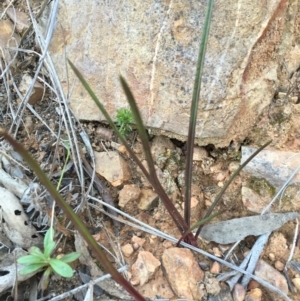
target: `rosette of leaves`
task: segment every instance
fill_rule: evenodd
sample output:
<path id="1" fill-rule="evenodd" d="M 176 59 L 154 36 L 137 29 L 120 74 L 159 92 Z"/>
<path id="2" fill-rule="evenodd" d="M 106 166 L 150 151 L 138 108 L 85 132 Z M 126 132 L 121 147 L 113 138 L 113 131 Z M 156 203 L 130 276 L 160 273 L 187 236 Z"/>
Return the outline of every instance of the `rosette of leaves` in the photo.
<path id="1" fill-rule="evenodd" d="M 64 255 L 59 258 L 51 258 L 51 255 L 54 250 L 55 246 L 54 237 L 54 231 L 52 227 L 48 229 L 44 238 L 44 253 L 39 248 L 35 246 L 31 247 L 28 251 L 29 254 L 21 257 L 16 261 L 21 264 L 25 266 L 20 270 L 20 274 L 23 275 L 29 274 L 45 268 L 40 284 L 41 289 L 44 290 L 46 289 L 49 283 L 49 278 L 52 272 L 54 272 L 65 278 L 69 278 L 73 276 L 73 270 L 69 264 L 74 261 L 80 257 L 80 253 L 74 252 Z"/>

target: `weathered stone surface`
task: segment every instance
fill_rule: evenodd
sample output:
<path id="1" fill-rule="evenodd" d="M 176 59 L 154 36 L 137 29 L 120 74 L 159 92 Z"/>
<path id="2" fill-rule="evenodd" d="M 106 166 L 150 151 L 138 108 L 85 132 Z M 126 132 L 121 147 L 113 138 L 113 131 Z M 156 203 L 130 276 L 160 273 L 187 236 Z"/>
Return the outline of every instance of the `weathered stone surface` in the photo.
<path id="1" fill-rule="evenodd" d="M 124 186 L 120 192 L 119 195 L 119 206 L 124 210 L 130 212 L 136 208 L 138 200 L 139 197 L 141 192 L 139 186 L 135 184 L 132 184 L 128 185 L 124 185 Z"/>
<path id="2" fill-rule="evenodd" d="M 175 248 L 169 248 L 164 251 L 162 258 L 162 263 L 164 267 L 168 280 L 173 290 L 179 298 L 186 298 L 192 300 L 199 300 L 200 296 L 199 289 L 196 282 L 203 280 L 204 274 L 200 268 L 191 251 L 187 249 Z"/>
<path id="3" fill-rule="evenodd" d="M 94 152 L 95 159 L 96 163 L 96 172 L 102 176 L 115 187 L 120 185 L 125 181 L 129 180 L 130 176 L 129 168 L 125 160 L 116 152 L 111 151 L 107 152 Z"/>
<path id="4" fill-rule="evenodd" d="M 141 194 L 139 199 L 139 203 L 138 208 L 141 210 L 148 210 L 152 209 L 157 205 L 158 201 L 158 195 L 151 189 L 142 189 Z"/>
<path id="5" fill-rule="evenodd" d="M 206 149 L 204 147 L 200 147 L 196 146 L 194 149 L 193 158 L 194 161 L 202 161 L 208 157 L 208 153 Z"/>
<path id="6" fill-rule="evenodd" d="M 251 160 L 243 170 L 259 178 L 263 178 L 273 185 L 275 188 L 279 189 L 287 180 L 292 174 L 294 170 L 298 167 L 300 163 L 300 159 L 297 152 L 292 152 L 272 150 L 263 150 L 256 156 Z M 249 147 L 242 147 L 242 155 L 241 164 L 257 149 Z M 300 176 L 298 172 L 291 181 L 291 183 L 300 182 Z"/>
<path id="7" fill-rule="evenodd" d="M 138 284 L 143 285 L 147 282 L 153 277 L 155 273 L 158 269 L 161 264 L 159 260 L 154 257 L 153 254 L 147 251 L 140 251 L 138 255 L 138 257 L 135 263 L 133 264 L 131 272 L 132 274 L 132 281 L 134 284 Z"/>
<path id="8" fill-rule="evenodd" d="M 251 189 L 247 187 L 243 186 L 242 189 L 242 200 L 244 205 L 247 210 L 258 213 L 261 213 L 264 208 L 268 205 L 271 199 L 272 198 L 263 198 L 256 193 Z"/>
<path id="9" fill-rule="evenodd" d="M 155 129 L 160 129 L 169 135 L 185 140 L 188 130 L 188 123 L 199 44 L 207 2 L 203 0 L 183 2 L 179 0 L 160 1 L 148 0 L 144 1 L 126 0 L 121 2 L 107 1 L 95 1 L 61 0 L 57 28 L 50 50 L 63 85 L 67 86 L 64 50 L 64 44 L 69 57 L 82 72 L 110 113 L 115 117 L 117 108 L 128 106 L 118 79 L 120 73 L 126 78 L 134 93 L 146 125 Z M 280 79 L 286 71 L 293 72 L 299 65 L 299 22 L 299 0 L 269 0 L 263 1 L 233 0 L 225 1 L 217 0 L 215 3 L 202 84 L 201 99 L 198 114 L 197 134 L 198 142 L 204 145 L 211 143 L 221 146 L 226 145 L 233 139 L 244 136 L 259 114 L 271 101 Z M 98 120 L 103 118 L 80 84 L 75 84 L 71 102 L 71 106 L 77 116 L 83 119 Z M 279 68 L 284 60 L 287 68 Z"/>
<path id="10" fill-rule="evenodd" d="M 174 144 L 170 141 L 170 139 L 164 136 L 156 136 L 153 140 L 151 144 L 151 153 L 153 157 L 154 161 L 160 163 L 160 158 L 164 159 L 164 161 L 166 160 L 165 157 L 168 157 L 167 151 L 174 150 L 175 148 Z"/>
<path id="11" fill-rule="evenodd" d="M 288 292 L 288 286 L 285 277 L 274 268 L 262 260 L 259 260 L 257 265 L 255 269 L 255 273 L 254 274 L 259 277 L 273 285 L 279 289 L 284 293 L 287 294 Z"/>

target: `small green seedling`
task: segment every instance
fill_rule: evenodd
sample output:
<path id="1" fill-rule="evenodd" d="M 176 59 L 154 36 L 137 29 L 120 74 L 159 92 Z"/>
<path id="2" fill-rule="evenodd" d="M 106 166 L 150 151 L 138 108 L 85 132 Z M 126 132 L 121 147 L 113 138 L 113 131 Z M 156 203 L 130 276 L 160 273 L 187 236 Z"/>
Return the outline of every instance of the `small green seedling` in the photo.
<path id="1" fill-rule="evenodd" d="M 117 119 L 116 124 L 118 128 L 120 133 L 124 136 L 127 136 L 132 130 L 131 124 L 133 123 L 133 118 L 131 110 L 124 108 L 120 108 L 122 109 L 117 110 L 117 114 L 116 119 Z"/>
<path id="2" fill-rule="evenodd" d="M 80 254 L 81 253 L 75 252 L 70 253 L 59 258 L 51 258 L 50 256 L 53 251 L 55 247 L 55 243 L 53 240 L 54 235 L 54 231 L 52 227 L 48 229 L 44 238 L 44 253 L 37 247 L 34 246 L 29 249 L 29 255 L 21 256 L 17 261 L 21 264 L 25 265 L 20 271 L 20 275 L 24 275 L 32 273 L 44 268 L 46 268 L 41 280 L 40 285 L 41 289 L 44 290 L 46 289 L 49 283 L 49 277 L 52 271 L 64 277 L 69 278 L 73 276 L 73 271 L 68 263 L 72 262 L 79 258 Z"/>

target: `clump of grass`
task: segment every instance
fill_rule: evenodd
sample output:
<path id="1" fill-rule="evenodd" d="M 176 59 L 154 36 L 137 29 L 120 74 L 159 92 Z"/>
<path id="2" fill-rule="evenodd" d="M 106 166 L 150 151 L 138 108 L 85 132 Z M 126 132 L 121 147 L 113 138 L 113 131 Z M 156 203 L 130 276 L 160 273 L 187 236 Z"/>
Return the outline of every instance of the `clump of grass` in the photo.
<path id="1" fill-rule="evenodd" d="M 116 120 L 116 124 L 119 130 L 120 134 L 126 137 L 132 130 L 132 126 L 131 125 L 133 122 L 133 116 L 130 110 L 131 109 L 124 108 L 122 108 L 117 110 Z"/>

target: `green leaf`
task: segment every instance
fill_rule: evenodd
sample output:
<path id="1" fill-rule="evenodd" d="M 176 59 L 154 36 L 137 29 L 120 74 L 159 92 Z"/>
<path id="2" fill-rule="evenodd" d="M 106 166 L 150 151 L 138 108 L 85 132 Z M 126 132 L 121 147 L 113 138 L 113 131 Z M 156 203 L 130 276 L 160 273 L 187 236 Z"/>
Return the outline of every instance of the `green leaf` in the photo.
<path id="1" fill-rule="evenodd" d="M 74 261 L 79 258 L 81 254 L 78 252 L 73 252 L 68 254 L 67 254 L 61 257 L 59 260 L 65 262 L 65 263 L 69 263 Z"/>
<path id="2" fill-rule="evenodd" d="M 27 255 L 20 257 L 17 261 L 18 263 L 28 265 L 42 263 L 47 263 L 47 261 L 46 259 L 39 256 L 31 255 Z"/>
<path id="3" fill-rule="evenodd" d="M 55 247 L 55 242 L 53 240 L 54 234 L 54 230 L 51 226 L 46 233 L 45 237 L 44 238 L 44 256 L 45 254 L 46 258 L 49 258 Z"/>
<path id="4" fill-rule="evenodd" d="M 33 255 L 37 257 L 44 258 L 45 258 L 44 254 L 42 252 L 38 247 L 34 246 L 30 247 L 28 251 L 30 255 Z"/>
<path id="5" fill-rule="evenodd" d="M 49 262 L 53 270 L 58 274 L 64 277 L 69 278 L 73 276 L 73 271 L 71 267 L 66 263 L 58 259 L 55 259 L 51 258 Z"/>
<path id="6" fill-rule="evenodd" d="M 143 148 L 149 171 L 149 173 L 142 170 L 144 174 L 147 178 L 153 187 L 156 193 L 158 194 L 175 223 L 181 232 L 187 231 L 188 227 L 181 215 L 172 202 L 166 193 L 161 184 L 157 176 L 151 152 L 150 147 L 149 141 L 145 126 L 143 124 L 142 118 L 138 108 L 133 94 L 126 81 L 123 77 L 120 77 L 121 84 L 130 106 L 131 110 L 141 142 Z"/>
<path id="7" fill-rule="evenodd" d="M 51 242 L 50 242 L 45 246 L 44 255 L 47 258 L 49 258 L 55 247 L 55 242 L 53 241 Z"/>
<path id="8" fill-rule="evenodd" d="M 44 239 L 44 248 L 46 248 L 46 244 L 47 245 L 51 242 L 53 241 L 54 235 L 54 230 L 51 226 L 47 231 L 45 236 Z"/>
<path id="9" fill-rule="evenodd" d="M 20 275 L 26 275 L 39 270 L 44 267 L 47 266 L 47 263 L 38 263 L 34 264 L 31 264 L 22 268 L 20 271 Z"/>

